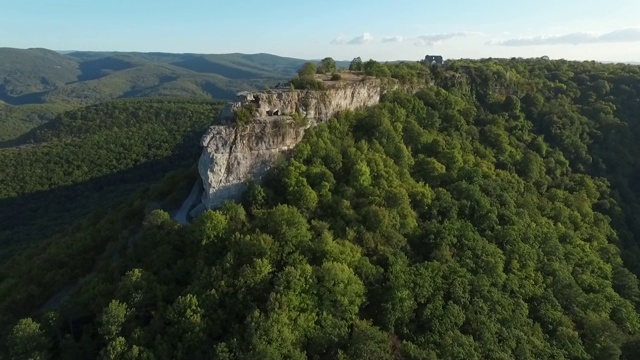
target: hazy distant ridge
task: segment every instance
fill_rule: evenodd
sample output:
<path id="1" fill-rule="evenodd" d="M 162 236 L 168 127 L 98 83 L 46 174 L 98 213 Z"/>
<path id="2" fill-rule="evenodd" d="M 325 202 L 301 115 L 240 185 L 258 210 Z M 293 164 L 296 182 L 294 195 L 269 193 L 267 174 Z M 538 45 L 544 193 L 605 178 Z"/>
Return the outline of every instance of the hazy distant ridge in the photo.
<path id="1" fill-rule="evenodd" d="M 258 89 L 285 81 L 291 78 L 306 60 L 283 57 L 267 54 L 192 54 L 125 52 L 59 51 L 36 48 L 28 49 L 0 48 L 0 141 L 13 138 L 50 119 L 62 110 L 121 98 L 144 97 L 175 97 L 232 99 L 237 91 Z M 339 66 L 349 65 L 340 61 Z"/>

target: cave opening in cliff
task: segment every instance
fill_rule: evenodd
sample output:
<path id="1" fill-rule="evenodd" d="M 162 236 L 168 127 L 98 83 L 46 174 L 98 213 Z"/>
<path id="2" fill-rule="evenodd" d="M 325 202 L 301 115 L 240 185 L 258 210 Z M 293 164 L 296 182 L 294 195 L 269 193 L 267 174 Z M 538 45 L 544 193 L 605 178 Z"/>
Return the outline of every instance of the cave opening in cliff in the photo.
<path id="1" fill-rule="evenodd" d="M 270 116 L 279 116 L 280 114 L 280 113 L 279 109 L 275 109 L 275 110 L 268 109 L 266 112 L 267 115 Z"/>

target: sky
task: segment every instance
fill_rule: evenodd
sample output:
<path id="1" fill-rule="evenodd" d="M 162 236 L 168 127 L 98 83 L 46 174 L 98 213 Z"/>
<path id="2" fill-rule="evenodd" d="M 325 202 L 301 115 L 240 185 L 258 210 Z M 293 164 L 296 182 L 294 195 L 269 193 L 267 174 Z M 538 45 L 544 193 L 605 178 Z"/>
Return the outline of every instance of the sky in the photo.
<path id="1" fill-rule="evenodd" d="M 158 0 L 0 0 L 0 47 L 28 48 L 37 47 L 60 50 L 125 51 L 191 53 L 268 53 L 296 58 L 317 59 L 330 56 L 338 60 L 349 60 L 357 56 L 379 60 L 418 60 L 428 54 L 442 55 L 447 58 L 526 57 L 545 56 L 575 60 L 621 61 L 640 62 L 640 0 L 634 0 L 453 0 L 326 0 L 314 2 L 301 0 L 213 0 L 207 1 L 185 0 L 176 1 Z"/>

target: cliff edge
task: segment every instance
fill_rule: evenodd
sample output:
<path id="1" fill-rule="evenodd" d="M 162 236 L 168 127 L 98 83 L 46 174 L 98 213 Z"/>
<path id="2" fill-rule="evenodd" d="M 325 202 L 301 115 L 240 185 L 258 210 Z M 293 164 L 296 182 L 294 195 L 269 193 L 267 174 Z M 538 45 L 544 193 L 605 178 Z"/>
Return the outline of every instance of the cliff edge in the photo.
<path id="1" fill-rule="evenodd" d="M 352 77 L 346 80 L 336 81 L 325 81 L 326 90 L 292 90 L 288 88 L 277 88 L 254 93 L 246 92 L 238 93 L 236 101 L 228 104 L 221 112 L 222 125 L 211 126 L 203 136 L 200 143 L 203 149 L 198 166 L 204 189 L 201 203 L 191 214 L 196 216 L 206 209 L 215 208 L 227 200 L 236 199 L 242 194 L 246 181 L 252 179 L 259 180 L 274 164 L 279 155 L 292 149 L 302 140 L 305 130 L 329 119 L 341 111 L 376 105 L 387 87 L 378 78 Z M 237 112 L 242 109 L 250 113 L 251 119 L 241 123 L 237 122 Z"/>

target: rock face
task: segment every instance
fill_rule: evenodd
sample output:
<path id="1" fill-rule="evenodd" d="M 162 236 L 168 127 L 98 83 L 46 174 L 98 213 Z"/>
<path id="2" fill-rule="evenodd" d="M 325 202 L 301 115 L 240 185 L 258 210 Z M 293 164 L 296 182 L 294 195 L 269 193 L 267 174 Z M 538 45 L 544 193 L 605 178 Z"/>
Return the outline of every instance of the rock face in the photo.
<path id="1" fill-rule="evenodd" d="M 369 106 L 377 104 L 383 91 L 383 87 L 380 80 L 375 78 L 365 78 L 360 80 L 334 83 L 328 90 L 301 90 L 291 91 L 287 89 L 270 90 L 257 93 L 242 92 L 238 94 L 238 99 L 223 110 L 221 115 L 223 119 L 232 119 L 235 110 L 245 105 L 253 104 L 255 108 L 255 117 L 260 118 L 282 115 L 290 115 L 297 113 L 305 116 L 310 120 L 318 122 L 326 121 L 338 112 L 343 110 Z"/>
<path id="2" fill-rule="evenodd" d="M 250 179 L 259 179 L 268 171 L 280 154 L 292 149 L 302 138 L 306 129 L 329 119 L 339 111 L 377 105 L 384 90 L 379 79 L 361 79 L 361 80 L 336 83 L 326 90 L 272 90 L 256 93 L 239 92 L 237 101 L 229 104 L 221 113 L 223 125 L 211 126 L 201 139 L 203 150 L 198 167 L 204 188 L 201 205 L 193 211 L 191 215 L 197 215 L 205 209 L 215 208 L 227 200 L 236 199 L 242 194 L 245 182 Z M 230 123 L 235 111 L 243 106 L 253 112 L 253 120 L 243 126 Z M 306 125 L 301 125 L 294 120 L 294 113 L 298 119 L 306 117 Z"/>
<path id="3" fill-rule="evenodd" d="M 273 119 L 256 121 L 244 126 L 212 126 L 203 137 L 201 144 L 204 148 L 198 164 L 198 169 L 203 181 L 204 191 L 202 202 L 205 208 L 215 208 L 227 200 L 236 199 L 242 194 L 245 182 L 250 179 L 260 179 L 269 169 L 281 153 L 291 149 L 301 140 L 304 134 L 304 128 L 299 127 L 293 120 L 282 117 L 277 120 Z"/>

